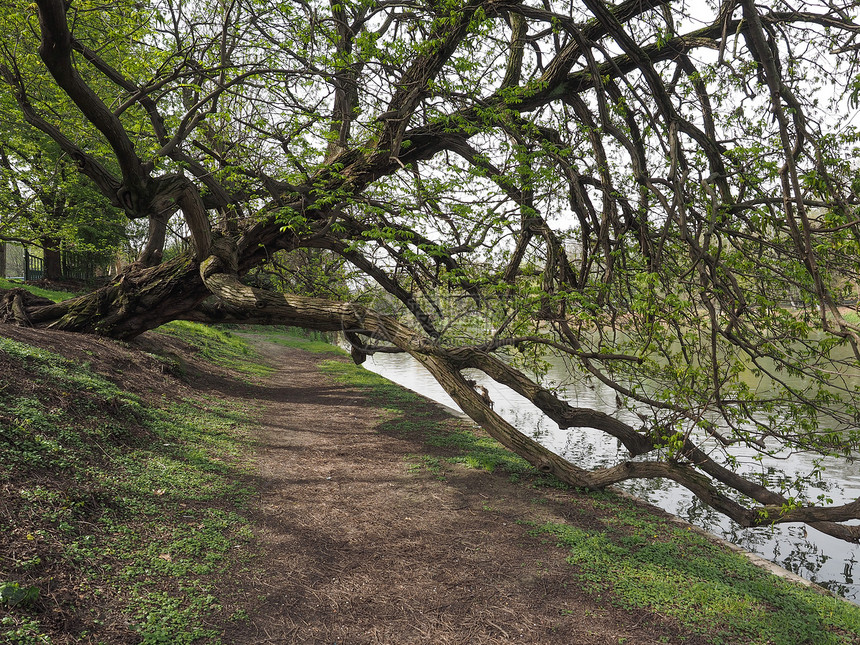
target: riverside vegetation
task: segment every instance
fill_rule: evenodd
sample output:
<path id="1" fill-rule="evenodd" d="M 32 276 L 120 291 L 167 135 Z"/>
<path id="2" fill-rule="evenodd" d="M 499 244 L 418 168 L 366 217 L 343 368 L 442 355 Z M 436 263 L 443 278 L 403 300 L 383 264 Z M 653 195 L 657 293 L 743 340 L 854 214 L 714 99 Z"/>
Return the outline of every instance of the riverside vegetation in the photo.
<path id="1" fill-rule="evenodd" d="M 265 576 L 266 562 L 251 511 L 256 503 L 254 426 L 263 409 L 261 402 L 216 394 L 196 372 L 198 362 L 229 368 L 238 382 L 265 380 L 275 369 L 254 347 L 261 340 L 321 354 L 318 366 L 328 380 L 359 390 L 379 416 L 379 432 L 419 439 L 424 450 L 403 455 L 403 468 L 416 477 L 441 483 L 463 468 L 486 470 L 486 481 L 499 478 L 533 490 L 536 510 L 549 494 L 562 496 L 571 513 L 570 522 L 544 521 L 539 512 L 516 518 L 524 536 L 566 556 L 570 583 L 612 612 L 648 611 L 667 618 L 676 627 L 657 642 L 781 644 L 860 643 L 860 607 L 767 574 L 734 552 L 640 504 L 608 492 L 583 494 L 542 473 L 462 421 L 438 423 L 422 398 L 352 364 L 336 348 L 283 330 L 255 330 L 253 335 L 188 323 L 173 323 L 134 346 L 81 336 L 65 336 L 11 327 L 0 329 L 0 361 L 5 377 L 0 393 L 0 642 L 24 645 L 50 643 L 220 643 L 226 626 L 247 621 L 255 602 L 232 582 L 251 570 Z M 482 512 L 500 513 L 489 494 Z"/>

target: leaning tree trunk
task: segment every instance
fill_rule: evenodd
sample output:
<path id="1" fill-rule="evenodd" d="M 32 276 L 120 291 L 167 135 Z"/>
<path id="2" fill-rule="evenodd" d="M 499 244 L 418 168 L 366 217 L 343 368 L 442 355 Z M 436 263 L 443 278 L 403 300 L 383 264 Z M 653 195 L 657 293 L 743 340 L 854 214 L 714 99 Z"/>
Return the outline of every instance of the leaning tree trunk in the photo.
<path id="1" fill-rule="evenodd" d="M 24 309 L 13 307 L 14 298 L 5 299 L 6 306 L 0 306 L 0 320 L 13 321 L 23 325 L 94 334 L 126 340 L 175 319 L 184 317 L 210 295 L 200 277 L 199 268 L 191 253 L 187 252 L 155 267 L 146 267 L 136 263 L 129 266 L 109 284 L 90 293 L 56 304 L 31 301 L 26 302 L 27 296 L 19 295 L 18 302 L 26 305 Z"/>
<path id="2" fill-rule="evenodd" d="M 735 481 L 739 476 L 714 468 L 707 456 L 690 446 L 690 453 L 700 456 L 699 470 L 692 464 L 660 460 L 626 461 L 615 466 L 588 471 L 575 466 L 529 438 L 501 418 L 460 373 L 469 364 L 520 390 L 544 411 L 560 413 L 567 427 L 571 424 L 562 402 L 550 393 L 517 386 L 526 377 L 487 354 L 444 348 L 427 335 L 413 330 L 388 317 L 356 305 L 264 291 L 248 287 L 238 280 L 238 273 L 254 253 L 246 238 L 244 245 L 227 238 L 214 239 L 206 259 L 198 263 L 191 252 L 155 267 L 132 266 L 112 283 L 91 294 L 58 304 L 28 301 L 31 296 L 19 289 L 0 297 L 0 318 L 42 327 L 92 333 L 127 339 L 174 319 L 287 324 L 324 331 L 340 330 L 386 340 L 421 362 L 467 414 L 495 438 L 539 469 L 575 486 L 598 489 L 630 479 L 662 477 L 674 480 L 743 526 L 798 521 L 807 522 L 826 533 L 855 543 L 860 537 L 860 527 L 835 523 L 860 516 L 860 501 L 827 509 L 812 507 L 790 508 L 783 496 L 755 487 L 751 481 Z M 622 432 L 601 417 L 576 424 L 599 427 L 624 440 L 636 454 L 650 453 L 654 446 L 645 435 L 633 442 L 631 427 Z M 717 481 L 752 496 L 761 506 L 746 507 L 724 494 Z M 244 246 L 247 254 L 237 252 Z"/>
<path id="3" fill-rule="evenodd" d="M 211 246 L 211 255 L 200 264 L 201 276 L 208 290 L 219 297 L 219 309 L 198 309 L 194 314 L 199 320 L 210 321 L 221 313 L 227 319 L 230 312 L 241 312 L 255 322 L 288 324 L 323 331 L 340 329 L 353 334 L 368 334 L 391 343 L 420 362 L 462 409 L 494 438 L 543 472 L 552 474 L 570 485 L 591 489 L 599 489 L 631 479 L 668 478 L 685 487 L 708 504 L 746 527 L 797 521 L 808 522 L 823 532 L 853 542 L 860 540 L 860 526 L 848 526 L 837 523 L 860 515 L 860 501 L 824 509 L 815 507 L 788 508 L 788 500 L 728 471 L 722 473 L 704 464 L 707 476 L 688 463 L 660 460 L 626 461 L 615 466 L 588 470 L 577 467 L 525 435 L 503 419 L 461 374 L 462 360 L 457 351 L 448 349 L 391 318 L 357 305 L 265 291 L 242 284 L 237 278 L 237 247 L 230 239 L 220 239 Z M 722 490 L 717 481 L 751 495 L 761 506 L 751 508 L 742 505 Z M 706 463 L 711 461 L 704 453 L 694 450 Z M 486 355 L 485 362 L 502 362 Z M 485 368 L 485 373 L 499 370 Z"/>

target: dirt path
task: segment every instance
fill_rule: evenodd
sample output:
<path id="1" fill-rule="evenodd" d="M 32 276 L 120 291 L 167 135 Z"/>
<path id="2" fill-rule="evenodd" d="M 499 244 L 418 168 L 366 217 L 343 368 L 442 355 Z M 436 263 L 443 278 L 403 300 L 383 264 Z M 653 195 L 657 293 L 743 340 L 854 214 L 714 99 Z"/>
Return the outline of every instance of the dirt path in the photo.
<path id="1" fill-rule="evenodd" d="M 442 477 L 418 465 L 418 456 L 434 451 L 416 438 L 405 438 L 383 428 L 379 408 L 371 406 L 362 392 L 337 384 L 319 372 L 315 355 L 267 343 L 263 351 L 282 367 L 264 386 L 253 386 L 248 393 L 267 404 L 259 434 L 258 470 L 261 499 L 253 514 L 261 529 L 263 555 L 257 562 L 255 575 L 236 580 L 252 610 L 248 620 L 235 622 L 224 636 L 225 643 L 390 643 L 511 643 L 608 644 L 695 643 L 703 641 L 656 614 L 622 611 L 578 589 L 563 551 L 532 536 L 518 520 L 565 520 L 575 510 L 565 495 L 513 484 L 508 477 L 451 464 Z M 440 416 L 437 408 L 428 402 L 426 412 Z"/>

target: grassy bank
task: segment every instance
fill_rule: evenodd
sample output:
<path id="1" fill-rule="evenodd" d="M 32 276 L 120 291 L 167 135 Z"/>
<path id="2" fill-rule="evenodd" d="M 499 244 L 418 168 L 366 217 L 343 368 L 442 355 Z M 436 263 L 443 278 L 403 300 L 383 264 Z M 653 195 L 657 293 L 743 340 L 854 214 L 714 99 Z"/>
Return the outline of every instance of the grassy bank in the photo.
<path id="1" fill-rule="evenodd" d="M 41 288 L 31 285 L 26 285 L 21 282 L 0 278 L 0 289 L 24 288 L 37 295 L 59 302 L 75 296 L 76 294 L 66 291 L 61 291 Z"/>
<path id="2" fill-rule="evenodd" d="M 231 605 L 230 593 L 222 593 L 226 576 L 253 556 L 253 530 L 242 515 L 254 491 L 246 482 L 250 467 L 247 429 L 257 413 L 254 403 L 225 402 L 200 391 L 191 396 L 169 396 L 178 384 L 159 372 L 170 370 L 172 358 L 129 352 L 110 368 L 119 375 L 125 371 L 153 372 L 140 392 L 127 392 L 86 364 L 26 343 L 0 337 L 0 363 L 6 376 L 0 399 L 0 643 L 163 643 L 218 642 L 217 623 L 241 617 L 242 609 Z M 187 333 L 182 328 L 172 331 L 194 342 L 199 335 L 212 341 L 213 333 L 203 328 Z M 82 360 L 99 351 L 98 341 L 84 339 L 79 349 Z M 237 360 L 235 343 L 220 355 L 210 345 L 206 349 L 222 362 Z M 260 364 L 243 343 L 242 364 Z M 117 343 L 111 354 L 124 351 Z"/>

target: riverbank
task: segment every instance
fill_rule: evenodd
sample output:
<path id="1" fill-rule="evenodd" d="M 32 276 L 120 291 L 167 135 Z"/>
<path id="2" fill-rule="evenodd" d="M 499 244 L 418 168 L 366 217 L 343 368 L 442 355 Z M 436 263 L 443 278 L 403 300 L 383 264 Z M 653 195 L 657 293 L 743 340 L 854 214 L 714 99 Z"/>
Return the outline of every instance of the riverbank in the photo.
<path id="1" fill-rule="evenodd" d="M 618 487 L 721 538 L 847 598 L 860 606 L 860 582 L 855 571 L 860 560 L 860 546 L 828 536 L 811 527 L 793 523 L 743 529 L 717 511 L 704 504 L 687 489 L 667 479 L 642 479 L 620 483 Z M 524 429 L 543 445 L 580 467 L 589 469 L 613 466 L 631 457 L 621 445 L 600 430 L 589 428 L 562 429 L 527 400 L 474 369 L 465 374 L 488 389 L 495 411 L 515 426 Z M 731 450 L 743 472 L 755 479 L 756 471 L 769 472 L 774 480 L 783 475 L 790 479 L 817 472 L 822 476 L 808 480 L 807 498 L 814 499 L 820 495 L 832 499 L 834 505 L 849 503 L 860 496 L 860 469 L 848 460 L 826 457 L 817 461 L 814 454 L 798 452 L 780 458 L 758 455 L 750 448 L 735 445 Z M 614 391 L 600 383 L 575 383 L 564 363 L 551 363 L 545 377 L 549 383 L 564 384 L 564 397 L 576 405 L 605 413 L 637 428 L 641 422 L 635 411 L 618 409 Z M 429 373 L 407 354 L 383 354 L 370 357 L 362 366 L 443 404 L 455 405 Z"/>
<path id="2" fill-rule="evenodd" d="M 326 589 L 341 598 L 347 588 L 358 594 L 338 631 L 322 614 L 315 623 L 325 625 L 325 637 L 340 642 L 361 642 L 362 628 L 381 635 L 379 642 L 645 643 L 678 642 L 768 643 L 839 642 L 835 634 L 809 631 L 809 603 L 829 602 L 816 593 L 768 575 L 723 544 L 679 524 L 663 512 L 623 496 L 579 493 L 543 476 L 481 434 L 470 424 L 439 411 L 438 405 L 343 361 L 326 358 L 331 347 L 312 345 L 323 354 L 316 366 L 343 388 L 348 417 L 341 432 L 335 417 L 325 417 L 333 434 L 311 440 L 331 478 L 361 501 L 357 507 L 345 501 L 332 484 L 323 484 L 321 494 L 334 496 L 327 506 L 351 508 L 350 517 L 365 514 L 368 500 L 376 511 L 375 523 L 341 545 L 344 552 L 361 551 L 369 544 L 385 545 L 387 565 L 372 569 L 391 572 L 382 577 L 356 569 L 348 556 Z M 408 629 L 401 633 L 380 631 L 379 615 L 361 627 L 362 600 L 371 597 L 414 609 L 445 607 L 446 622 L 478 610 L 501 621 L 501 632 L 472 614 L 467 624 L 484 628 L 463 639 L 464 622 L 425 641 L 415 638 L 418 615 L 408 615 Z M 469 593 L 460 598 L 439 581 L 466 567 Z M 277 347 L 302 347 L 302 341 L 267 335 L 265 355 L 277 355 Z M 479 561 L 464 561 L 466 536 L 483 536 L 473 547 Z M 356 420 L 367 423 L 367 406 L 371 406 L 370 435 L 357 431 Z M 845 642 L 858 642 L 859 623 L 845 631 Z M 289 412 L 291 420 L 310 401 L 295 401 Z M 391 489 L 381 493 L 371 484 L 378 476 Z M 407 535 L 408 547 L 401 551 L 391 539 Z M 377 450 L 390 457 L 371 468 Z M 289 463 L 293 452 L 287 448 L 277 463 Z M 354 584 L 356 577 L 372 585 L 370 590 Z M 857 618 L 857 608 L 835 601 Z M 312 500 L 300 515 L 310 514 L 317 503 Z M 389 459 L 395 449 L 405 464 Z M 302 355 L 289 354 L 291 366 Z M 788 599 L 805 597 L 799 606 Z M 497 564 L 488 575 L 486 563 Z M 523 622 L 533 627 L 523 632 Z"/>
<path id="3" fill-rule="evenodd" d="M 195 327 L 178 327 L 175 338 L 151 333 L 132 346 L 76 336 L 0 327 L 0 334 L 15 339 L 0 352 L 8 382 L 2 393 L 4 432 L 13 427 L 40 445 L 3 470 L 1 584 L 40 592 L 31 602 L 0 602 L 0 639 L 10 642 L 281 643 L 860 643 L 860 609 L 765 574 L 736 554 L 646 506 L 609 494 L 583 494 L 542 476 L 464 422 L 441 412 L 438 406 L 354 366 L 327 346 L 273 332 L 217 336 Z M 39 419 L 62 405 L 66 411 L 89 410 L 92 419 L 110 417 L 112 431 L 73 437 L 74 422 L 55 438 Z M 189 426 L 173 435 L 139 411 L 128 420 L 118 411 L 138 399 L 151 411 L 172 410 Z M 71 451 L 79 443 L 94 449 L 87 459 L 46 470 L 38 459 L 60 459 L 50 440 Z M 74 364 L 87 379 L 75 386 L 68 374 Z M 5 465 L 18 446 L 0 441 Z M 77 491 L 86 476 L 88 497 Z"/>

